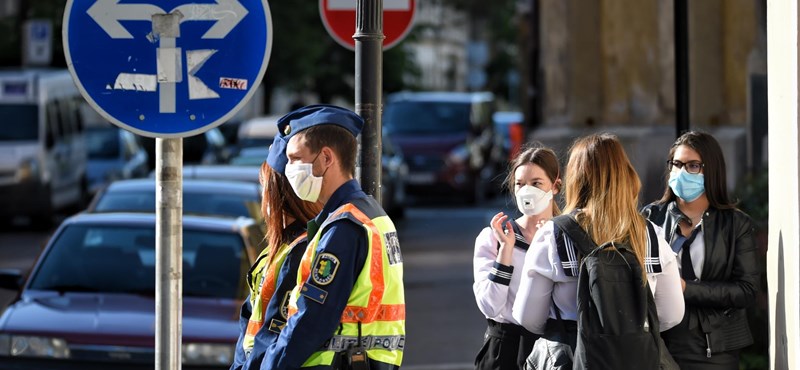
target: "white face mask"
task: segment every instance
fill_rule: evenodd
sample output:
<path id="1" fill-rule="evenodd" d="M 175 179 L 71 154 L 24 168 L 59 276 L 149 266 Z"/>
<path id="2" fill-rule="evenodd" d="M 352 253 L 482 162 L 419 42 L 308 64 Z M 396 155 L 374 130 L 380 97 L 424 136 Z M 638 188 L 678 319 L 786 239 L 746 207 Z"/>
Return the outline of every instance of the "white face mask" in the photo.
<path id="1" fill-rule="evenodd" d="M 544 191 L 536 187 L 528 185 L 524 185 L 520 189 L 516 191 L 515 195 L 518 208 L 524 215 L 530 216 L 542 213 L 551 203 L 553 197 L 552 190 L 547 192 Z"/>
<path id="2" fill-rule="evenodd" d="M 318 177 L 313 175 L 313 163 L 298 163 L 296 164 L 287 164 L 285 167 L 285 175 L 295 193 L 300 199 L 311 202 L 316 202 L 318 199 L 320 194 L 323 177 Z"/>

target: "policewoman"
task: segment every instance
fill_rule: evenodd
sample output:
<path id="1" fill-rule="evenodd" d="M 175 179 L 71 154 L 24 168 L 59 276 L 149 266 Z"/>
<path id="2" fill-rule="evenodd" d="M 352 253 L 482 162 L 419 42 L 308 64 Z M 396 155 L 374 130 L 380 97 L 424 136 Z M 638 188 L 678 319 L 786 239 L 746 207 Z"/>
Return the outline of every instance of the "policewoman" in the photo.
<path id="1" fill-rule="evenodd" d="M 261 212 L 267 226 L 266 245 L 249 271 L 246 279 L 250 290 L 249 296 L 242 305 L 240 317 L 240 333 L 231 370 L 248 369 L 259 369 L 268 346 L 276 341 L 288 317 L 288 300 L 289 294 L 296 284 L 296 273 L 306 247 L 306 223 L 318 214 L 321 208 L 318 204 L 303 201 L 294 194 L 286 178 L 267 163 L 262 163 L 260 178 L 263 190 L 262 197 Z M 276 162 L 268 157 L 267 162 Z"/>
<path id="2" fill-rule="evenodd" d="M 299 267 L 297 285 L 290 295 L 289 318 L 277 341 L 271 345 L 260 369 L 270 370 L 305 369 L 398 369 L 401 365 L 405 340 L 405 310 L 402 277 L 402 257 L 395 227 L 380 205 L 363 191 L 353 178 L 357 151 L 356 139 L 365 123 L 358 115 L 346 109 L 329 105 L 311 105 L 291 112 L 278 121 L 279 132 L 270 149 L 270 155 L 285 163 L 284 173 L 297 196 L 309 202 L 318 202 L 324 205 L 321 213 L 308 223 L 308 246 Z"/>

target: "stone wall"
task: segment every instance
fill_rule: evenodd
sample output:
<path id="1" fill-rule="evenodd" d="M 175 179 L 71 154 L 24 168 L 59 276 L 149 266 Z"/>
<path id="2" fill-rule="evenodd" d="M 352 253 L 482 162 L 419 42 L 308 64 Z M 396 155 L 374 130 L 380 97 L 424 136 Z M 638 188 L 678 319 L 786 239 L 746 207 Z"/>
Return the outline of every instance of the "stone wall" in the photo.
<path id="1" fill-rule="evenodd" d="M 574 0 L 540 0 L 541 24 L 541 62 L 544 96 L 543 109 L 544 125 L 583 127 L 597 125 L 675 125 L 673 0 L 614 0 L 596 1 Z M 689 1 L 690 115 L 691 124 L 701 126 L 746 125 L 748 117 L 748 56 L 756 49 L 758 26 L 755 0 L 704 0 Z"/>

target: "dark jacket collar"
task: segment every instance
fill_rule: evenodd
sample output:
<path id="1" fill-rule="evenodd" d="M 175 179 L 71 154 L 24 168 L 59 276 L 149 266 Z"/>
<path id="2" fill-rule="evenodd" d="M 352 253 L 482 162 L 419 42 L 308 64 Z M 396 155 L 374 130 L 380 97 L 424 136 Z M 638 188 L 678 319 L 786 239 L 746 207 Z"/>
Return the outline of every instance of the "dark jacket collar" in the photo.
<path id="1" fill-rule="evenodd" d="M 669 203 L 663 204 L 659 204 L 655 203 L 650 205 L 645 208 L 645 216 L 650 220 L 662 227 L 665 233 L 665 238 L 668 242 L 672 242 L 678 223 L 683 219 L 689 219 L 679 208 L 676 201 L 670 201 Z M 702 227 L 706 230 L 713 230 L 716 218 L 719 211 L 713 207 L 709 207 L 702 216 Z"/>
<path id="2" fill-rule="evenodd" d="M 321 225 L 327 218 L 329 214 L 333 212 L 341 206 L 355 199 L 364 198 L 367 196 L 361 189 L 359 184 L 356 180 L 352 179 L 343 184 L 333 193 L 325 204 L 322 211 L 315 219 L 318 225 Z"/>

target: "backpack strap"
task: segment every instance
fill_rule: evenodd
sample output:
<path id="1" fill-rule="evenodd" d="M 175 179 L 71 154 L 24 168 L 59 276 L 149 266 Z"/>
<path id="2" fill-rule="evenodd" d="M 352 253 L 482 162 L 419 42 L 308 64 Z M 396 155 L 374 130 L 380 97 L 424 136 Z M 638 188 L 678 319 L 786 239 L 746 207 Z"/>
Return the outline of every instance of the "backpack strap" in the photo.
<path id="1" fill-rule="evenodd" d="M 578 250 L 584 257 L 597 248 L 596 244 L 579 224 L 572 215 L 562 215 L 552 218 L 555 225 L 569 237 Z"/>
<path id="2" fill-rule="evenodd" d="M 644 262 L 646 273 L 662 273 L 662 268 L 660 260 L 660 252 L 658 238 L 657 234 L 653 225 L 649 220 L 644 220 L 648 231 L 647 235 L 648 247 L 646 249 Z"/>

